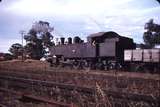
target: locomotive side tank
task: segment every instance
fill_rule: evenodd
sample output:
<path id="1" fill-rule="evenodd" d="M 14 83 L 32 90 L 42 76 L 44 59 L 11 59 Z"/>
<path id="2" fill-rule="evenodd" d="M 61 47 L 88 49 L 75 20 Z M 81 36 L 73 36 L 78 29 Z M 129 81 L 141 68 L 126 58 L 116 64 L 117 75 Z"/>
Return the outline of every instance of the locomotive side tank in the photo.
<path id="1" fill-rule="evenodd" d="M 73 44 L 59 45 L 55 46 L 50 49 L 52 55 L 62 56 L 67 59 L 73 59 L 88 58 L 92 58 L 96 57 L 95 45 L 94 47 L 92 44 L 88 43 L 75 43 L 77 44 Z"/>

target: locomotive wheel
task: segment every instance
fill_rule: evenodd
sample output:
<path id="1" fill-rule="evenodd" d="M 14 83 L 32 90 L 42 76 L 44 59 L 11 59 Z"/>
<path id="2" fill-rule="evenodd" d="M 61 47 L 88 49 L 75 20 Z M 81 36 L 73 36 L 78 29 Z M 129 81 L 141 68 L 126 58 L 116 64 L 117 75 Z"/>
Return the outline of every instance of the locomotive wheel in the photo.
<path id="1" fill-rule="evenodd" d="M 117 63 L 116 68 L 118 70 L 122 70 L 122 65 L 119 63 Z"/>
<path id="2" fill-rule="evenodd" d="M 80 62 L 79 61 L 75 61 L 73 64 L 73 68 L 77 70 L 78 69 L 80 68 Z"/>
<path id="3" fill-rule="evenodd" d="M 109 70 L 111 70 L 115 69 L 115 65 L 112 63 L 110 63 L 109 66 Z"/>
<path id="4" fill-rule="evenodd" d="M 142 65 L 138 65 L 140 66 L 136 66 L 135 71 L 136 72 L 144 72 L 144 69 Z"/>
<path id="5" fill-rule="evenodd" d="M 82 64 L 82 68 L 87 71 L 89 71 L 90 70 L 90 66 L 89 62 L 85 61 L 83 61 Z"/>
<path id="6" fill-rule="evenodd" d="M 146 73 L 150 71 L 145 67 L 147 66 L 144 65 L 137 65 L 135 69 L 136 72 L 146 72 Z"/>
<path id="7" fill-rule="evenodd" d="M 100 70 L 104 70 L 104 66 L 103 63 L 97 63 L 96 66 L 97 69 Z"/>

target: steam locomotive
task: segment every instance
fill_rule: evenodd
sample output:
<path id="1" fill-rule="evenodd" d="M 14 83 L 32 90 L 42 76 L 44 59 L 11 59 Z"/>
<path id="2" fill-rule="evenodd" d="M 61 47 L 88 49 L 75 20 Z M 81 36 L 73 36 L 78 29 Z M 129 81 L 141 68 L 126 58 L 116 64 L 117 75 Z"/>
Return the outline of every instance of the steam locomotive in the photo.
<path id="1" fill-rule="evenodd" d="M 142 56 L 142 50 L 136 50 L 136 45 L 131 38 L 121 36 L 115 32 L 111 31 L 108 32 L 101 32 L 92 34 L 87 37 L 87 42 L 85 42 L 78 37 L 74 37 L 73 42 L 71 38 L 69 36 L 67 44 L 66 42 L 65 44 L 65 38 L 61 38 L 61 42 L 57 45 L 54 46 L 50 48 L 50 53 L 53 57 L 51 61 L 51 65 L 59 66 L 64 66 L 68 65 L 76 69 L 99 69 L 103 70 L 116 69 L 132 69 L 131 65 L 143 63 L 143 61 L 147 60 L 148 59 L 141 60 L 144 58 L 138 60 L 140 51 Z M 160 60 L 151 63 L 152 67 L 157 67 L 160 61 Z M 151 51 L 144 50 L 144 53 L 150 52 Z M 153 49 L 152 56 L 155 54 Z M 149 57 L 145 54 L 146 58 Z M 160 56 L 156 56 L 159 58 L 160 59 Z M 155 58 L 153 56 L 153 58 L 151 60 Z M 160 55 L 160 54 L 156 54 L 159 55 Z"/>

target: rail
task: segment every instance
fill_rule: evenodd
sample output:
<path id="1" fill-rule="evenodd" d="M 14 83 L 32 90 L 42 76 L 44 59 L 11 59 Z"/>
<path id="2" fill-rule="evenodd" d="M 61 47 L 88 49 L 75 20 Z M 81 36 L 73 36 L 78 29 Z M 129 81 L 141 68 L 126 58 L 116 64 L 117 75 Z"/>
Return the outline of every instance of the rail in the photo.
<path id="1" fill-rule="evenodd" d="M 59 102 L 45 98 L 37 96 L 27 94 L 20 92 L 15 91 L 4 88 L 0 88 L 0 91 L 3 92 L 11 93 L 18 96 L 21 96 L 21 99 L 27 99 L 31 101 L 41 102 L 44 103 L 54 105 L 61 107 L 76 107 L 72 104 L 68 104 L 61 102 Z M 3 105 L 2 107 L 4 107 Z M 0 106 L 1 107 L 1 104 Z"/>
<path id="2" fill-rule="evenodd" d="M 58 83 L 51 81 L 46 81 L 31 79 L 20 78 L 8 76 L 0 76 L 0 82 L 1 80 L 5 81 L 4 80 L 10 81 L 14 82 L 13 81 L 17 83 L 18 82 L 26 83 L 32 85 L 36 85 L 40 84 L 47 87 L 51 87 L 55 86 L 61 89 L 74 90 L 78 91 L 79 92 L 88 93 L 92 94 L 95 93 L 96 89 L 90 88 L 79 86 L 74 85 L 70 84 Z M 151 103 L 151 102 L 156 104 L 160 98 L 160 97 L 155 97 L 148 95 L 144 95 L 129 93 L 119 92 L 113 91 L 103 90 L 107 96 L 112 96 L 114 98 L 125 99 L 135 101 L 142 101 Z"/>

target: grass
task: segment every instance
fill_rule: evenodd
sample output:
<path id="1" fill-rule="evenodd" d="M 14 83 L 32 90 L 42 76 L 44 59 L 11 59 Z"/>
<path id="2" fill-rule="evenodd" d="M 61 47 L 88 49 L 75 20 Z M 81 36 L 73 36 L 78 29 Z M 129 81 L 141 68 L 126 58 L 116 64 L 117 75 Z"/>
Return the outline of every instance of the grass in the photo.
<path id="1" fill-rule="evenodd" d="M 115 74 L 111 72 L 103 73 L 104 72 L 98 70 L 92 72 L 88 71 L 86 72 L 71 70 L 67 68 L 50 68 L 48 63 L 34 60 L 27 60 L 23 62 L 20 60 L 14 60 L 12 61 L 8 61 L 0 62 L 0 69 L 7 70 L 9 71 L 12 70 L 23 72 L 29 72 L 31 73 L 27 76 L 33 77 L 31 72 L 33 72 L 38 75 L 34 78 L 39 78 L 49 80 L 56 82 L 79 85 L 86 87 L 91 87 L 96 89 L 96 91 L 95 95 L 84 95 L 75 91 L 74 93 L 74 90 L 71 94 L 71 101 L 75 102 L 79 107 L 109 107 L 113 107 L 117 106 L 117 104 L 115 104 L 115 100 L 111 97 L 106 96 L 106 94 L 104 94 L 103 89 L 123 92 L 130 93 L 142 94 L 149 95 L 154 97 L 156 96 L 160 96 L 160 82 L 159 75 L 155 75 L 138 73 L 120 73 L 118 72 Z M 58 88 L 53 89 L 50 93 L 51 98 L 57 99 L 57 100 L 66 102 L 70 99 L 63 99 L 64 96 L 54 96 L 57 91 L 58 94 Z M 128 106 L 131 107 L 148 107 L 150 106 L 146 103 L 142 102 L 135 102 L 131 101 L 133 102 L 128 102 Z M 90 96 L 94 98 L 94 99 L 90 98 L 88 102 L 88 96 Z M 42 90 L 41 94 L 45 94 Z M 50 70 L 52 72 L 46 72 Z M 45 87 L 41 87 L 43 91 L 43 89 Z M 124 105 L 122 102 L 120 105 Z M 31 107 L 34 106 L 35 105 L 31 105 Z M 139 79 L 134 79 L 134 78 L 138 78 Z M 62 72 L 65 71 L 67 72 Z M 40 106 L 39 104 L 38 107 Z"/>

